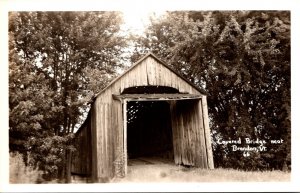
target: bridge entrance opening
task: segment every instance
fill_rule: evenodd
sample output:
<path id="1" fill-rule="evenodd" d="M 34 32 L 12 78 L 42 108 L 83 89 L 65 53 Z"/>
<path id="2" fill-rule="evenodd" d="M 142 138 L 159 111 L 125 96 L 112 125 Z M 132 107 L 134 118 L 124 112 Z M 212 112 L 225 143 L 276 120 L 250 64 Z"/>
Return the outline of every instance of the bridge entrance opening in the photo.
<path id="1" fill-rule="evenodd" d="M 170 160 L 174 160 L 173 146 L 172 127 L 171 121 L 170 106 L 167 101 L 130 101 L 127 105 L 127 152 L 129 160 L 132 159 L 140 159 L 148 157 Z"/>

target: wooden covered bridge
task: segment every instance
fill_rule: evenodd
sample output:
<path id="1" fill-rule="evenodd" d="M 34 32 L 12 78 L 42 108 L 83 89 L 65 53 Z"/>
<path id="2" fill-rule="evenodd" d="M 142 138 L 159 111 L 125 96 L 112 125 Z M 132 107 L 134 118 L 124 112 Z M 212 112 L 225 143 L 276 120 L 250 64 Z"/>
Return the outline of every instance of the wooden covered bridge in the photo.
<path id="1" fill-rule="evenodd" d="M 79 150 L 72 156 L 71 173 L 75 174 L 87 176 L 91 182 L 102 182 L 107 181 L 114 177 L 124 177 L 127 172 L 128 160 L 135 157 L 168 154 L 175 164 L 211 169 L 214 168 L 208 119 L 207 104 L 206 96 L 195 86 L 169 67 L 152 53 L 148 53 L 120 76 L 113 81 L 95 97 L 86 120 L 76 134 L 76 144 Z"/>

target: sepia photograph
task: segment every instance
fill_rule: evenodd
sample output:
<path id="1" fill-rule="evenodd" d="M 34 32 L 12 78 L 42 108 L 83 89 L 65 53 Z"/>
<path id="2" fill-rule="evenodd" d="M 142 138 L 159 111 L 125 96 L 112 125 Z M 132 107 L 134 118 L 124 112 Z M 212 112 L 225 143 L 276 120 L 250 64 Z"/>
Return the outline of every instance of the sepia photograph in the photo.
<path id="1" fill-rule="evenodd" d="M 8 185 L 27 184 L 69 185 L 138 184 L 192 184 L 216 183 L 262 182 L 293 183 L 294 163 L 292 159 L 291 92 L 291 10 L 259 10 L 159 9 L 153 10 L 143 6 L 137 9 L 127 8 L 104 10 L 11 10 L 7 12 L 8 81 L 8 128 L 2 128 L 8 130 Z"/>

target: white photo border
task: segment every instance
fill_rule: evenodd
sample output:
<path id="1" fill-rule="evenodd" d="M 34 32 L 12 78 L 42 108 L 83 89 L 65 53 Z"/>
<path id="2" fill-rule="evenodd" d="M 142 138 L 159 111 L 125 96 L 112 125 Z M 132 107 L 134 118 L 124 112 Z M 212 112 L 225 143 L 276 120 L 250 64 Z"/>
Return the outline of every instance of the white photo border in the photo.
<path id="1" fill-rule="evenodd" d="M 199 192 L 224 191 L 252 191 L 256 192 L 269 191 L 300 191 L 299 181 L 300 163 L 300 156 L 299 151 L 300 145 L 299 118 L 296 118 L 300 115 L 299 104 L 300 99 L 299 92 L 299 74 L 300 32 L 300 13 L 299 11 L 300 1 L 294 0 L 195 0 L 141 0 L 139 1 L 127 0 L 46 0 L 0 0 L 0 43 L 0 58 L 1 62 L 0 67 L 0 86 L 1 90 L 0 101 L 0 121 L 1 125 L 0 134 L 0 192 L 42 192 L 46 191 L 65 192 L 103 192 L 140 191 L 162 191 L 185 192 L 194 191 Z M 106 11 L 121 10 L 124 6 L 128 6 L 134 10 L 139 8 L 139 6 L 148 6 L 152 9 L 179 10 L 281 10 L 291 11 L 291 78 L 292 135 L 292 169 L 290 182 L 266 182 L 260 183 L 245 182 L 241 183 L 237 182 L 233 183 L 229 182 L 221 183 L 216 182 L 206 183 L 158 183 L 124 183 L 116 184 L 112 183 L 104 184 L 57 184 L 19 185 L 9 184 L 8 124 L 8 43 L 8 12 L 13 11 Z"/>

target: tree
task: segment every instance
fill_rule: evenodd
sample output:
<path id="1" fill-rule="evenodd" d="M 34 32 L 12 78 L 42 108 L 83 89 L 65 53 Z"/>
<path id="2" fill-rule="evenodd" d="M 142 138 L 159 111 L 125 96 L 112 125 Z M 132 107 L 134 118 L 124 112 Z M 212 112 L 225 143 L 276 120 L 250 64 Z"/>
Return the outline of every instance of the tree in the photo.
<path id="1" fill-rule="evenodd" d="M 289 12 L 266 11 L 262 12 L 250 11 L 232 11 L 222 12 L 216 11 L 214 12 L 168 12 L 160 21 L 153 21 L 145 36 L 136 38 L 135 53 L 132 57 L 133 62 L 142 54 L 150 50 L 168 61 L 171 66 L 196 85 L 206 91 L 208 95 L 209 115 L 211 119 L 211 124 L 214 148 L 215 166 L 248 169 L 280 169 L 290 164 L 290 17 Z M 285 143 L 277 145 L 267 144 L 268 152 L 260 152 L 249 157 L 244 157 L 242 152 L 232 151 L 230 145 L 220 145 L 215 142 L 220 138 L 225 139 L 239 139 L 248 137 L 254 139 L 284 139 Z"/>
<path id="2" fill-rule="evenodd" d="M 116 69 L 122 67 L 120 62 L 122 58 L 120 56 L 126 43 L 123 36 L 119 33 L 121 21 L 119 14 L 115 12 L 10 12 L 9 17 L 9 27 L 10 61 L 9 70 L 10 146 L 10 151 L 18 151 L 23 154 L 30 153 L 33 158 L 33 164 L 46 172 L 46 177 L 56 177 L 65 178 L 69 172 L 68 163 L 69 153 L 75 150 L 71 143 L 75 129 L 82 121 L 83 114 L 89 107 L 87 103 L 93 95 L 103 88 L 111 78 L 115 75 Z"/>

